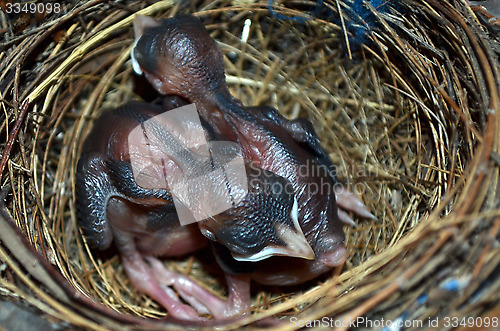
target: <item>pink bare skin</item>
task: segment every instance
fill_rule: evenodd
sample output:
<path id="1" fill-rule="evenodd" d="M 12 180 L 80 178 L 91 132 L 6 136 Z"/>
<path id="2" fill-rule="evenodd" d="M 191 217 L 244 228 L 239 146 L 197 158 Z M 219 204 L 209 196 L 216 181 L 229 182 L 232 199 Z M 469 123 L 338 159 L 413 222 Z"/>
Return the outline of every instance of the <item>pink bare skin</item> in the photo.
<path id="1" fill-rule="evenodd" d="M 144 74 L 153 87 L 167 98 L 163 107 L 141 103 L 132 103 L 105 114 L 99 119 L 86 140 L 78 166 L 77 198 L 80 225 L 89 243 L 99 249 L 105 249 L 114 241 L 119 250 L 127 274 L 136 289 L 147 294 L 166 308 L 170 316 L 178 319 L 200 320 L 200 314 L 209 314 L 221 320 L 250 313 L 250 280 L 267 285 L 289 285 L 300 284 L 343 264 L 347 257 L 341 221 L 350 221 L 345 212 L 339 217 L 334 191 L 336 180 L 334 165 L 322 147 L 311 123 L 305 119 L 287 120 L 271 107 L 245 107 L 230 95 L 225 81 L 222 54 L 199 20 L 191 16 L 182 15 L 160 22 L 140 15 L 135 20 L 136 44 L 133 50 L 134 70 Z M 167 189 L 148 190 L 137 185 L 132 174 L 126 141 L 130 131 L 144 120 L 162 112 L 186 104 L 195 103 L 209 138 L 233 142 L 241 146 L 249 182 L 249 193 L 245 200 L 227 211 L 198 223 L 180 227 L 170 193 Z M 221 300 L 188 277 L 168 271 L 155 257 L 187 254 L 206 246 L 207 241 L 226 277 L 229 295 L 228 300 Z M 346 190 L 341 189 L 338 204 L 364 217 L 373 217 L 360 200 Z M 266 190 L 272 185 L 287 189 L 279 192 Z M 169 171 L 179 171 L 173 165 Z"/>

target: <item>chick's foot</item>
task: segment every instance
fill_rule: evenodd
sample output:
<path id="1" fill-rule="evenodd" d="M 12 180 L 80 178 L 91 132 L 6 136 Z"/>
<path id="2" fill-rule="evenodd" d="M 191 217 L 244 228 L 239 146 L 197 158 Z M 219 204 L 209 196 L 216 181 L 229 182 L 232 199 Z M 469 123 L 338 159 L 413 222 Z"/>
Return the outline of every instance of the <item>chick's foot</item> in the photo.
<path id="1" fill-rule="evenodd" d="M 167 270 L 161 261 L 153 257 L 148 257 L 147 260 L 151 266 L 151 270 L 157 280 L 164 286 L 171 286 L 184 301 L 188 303 L 201 314 L 210 313 L 215 319 L 222 320 L 234 317 L 240 317 L 249 312 L 250 304 L 250 275 L 232 275 L 226 274 L 226 279 L 228 288 L 229 296 L 227 300 L 222 300 L 213 294 L 198 283 L 187 276 Z"/>
<path id="2" fill-rule="evenodd" d="M 156 275 L 155 269 L 148 266 L 139 252 L 135 252 L 127 255 L 122 255 L 122 259 L 123 265 L 128 277 L 132 284 L 132 286 L 140 292 L 146 294 L 163 306 L 171 317 L 178 319 L 196 321 L 204 320 L 194 308 L 181 302 L 181 301 L 172 289 L 164 286 L 160 282 Z"/>

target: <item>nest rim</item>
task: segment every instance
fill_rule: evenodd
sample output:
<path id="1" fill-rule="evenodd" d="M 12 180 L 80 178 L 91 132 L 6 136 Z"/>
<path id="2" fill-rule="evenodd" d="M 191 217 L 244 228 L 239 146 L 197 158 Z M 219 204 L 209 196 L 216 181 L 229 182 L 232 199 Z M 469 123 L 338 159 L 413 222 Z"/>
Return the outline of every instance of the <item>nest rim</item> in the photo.
<path id="1" fill-rule="evenodd" d="M 293 315 L 306 321 L 336 314 L 338 319 L 345 320 L 371 312 L 376 313 L 376 305 L 401 291 L 412 287 L 428 275 L 428 263 L 439 263 L 434 261 L 436 253 L 445 251 L 447 242 L 464 236 L 463 231 L 470 234 L 477 230 L 485 219 L 491 220 L 493 238 L 498 231 L 500 214 L 492 198 L 487 196 L 491 192 L 497 197 L 495 178 L 498 182 L 498 171 L 493 164 L 492 155 L 498 152 L 500 142 L 495 132 L 500 125 L 499 113 L 500 109 L 498 92 L 499 88 L 498 60 L 491 56 L 492 52 L 479 27 L 463 20 L 465 15 L 473 15 L 462 2 L 462 14 L 452 7 L 438 1 L 428 0 L 425 5 L 434 10 L 439 9 L 444 17 L 456 20 L 470 42 L 468 51 L 473 51 L 476 61 L 471 67 L 479 65 L 485 83 L 479 82 L 479 90 L 490 103 L 485 107 L 477 107 L 474 111 L 483 110 L 483 127 L 465 128 L 467 134 L 475 137 L 470 156 L 466 157 L 457 180 L 452 182 L 435 203 L 431 211 L 417 221 L 414 226 L 400 229 L 398 225 L 394 226 L 393 233 L 399 233 L 398 240 L 386 242 L 382 250 L 371 249 L 377 254 L 369 255 L 357 265 L 353 265 L 341 274 L 337 273 L 318 287 L 307 290 L 301 294 L 272 305 L 236 324 L 242 326 L 265 317 L 280 313 L 287 315 L 299 306 L 314 307 L 314 309 L 301 309 Z M 98 56 L 92 50 L 95 45 L 113 37 L 117 31 L 129 29 L 133 18 L 131 14 L 98 32 L 79 45 L 66 59 L 35 87 L 28 88 L 19 100 L 28 100 L 30 106 L 37 110 L 33 120 L 40 119 L 54 109 L 58 101 L 57 91 L 72 78 L 76 63 L 83 62 L 85 56 Z M 45 165 L 49 163 L 50 154 L 47 149 L 42 155 L 31 159 L 43 160 L 41 182 L 31 183 L 40 193 L 48 188 L 48 177 L 56 178 L 52 183 L 56 200 L 49 199 L 50 203 L 40 202 L 36 213 L 40 214 L 42 224 L 37 224 L 47 245 L 55 252 L 59 249 L 64 253 L 67 249 L 67 240 L 76 240 L 79 246 L 76 256 L 86 255 L 97 269 L 101 266 L 93 258 L 93 254 L 85 243 L 80 241 L 75 230 L 69 231 L 63 224 L 75 224 L 74 205 L 70 203 L 61 209 L 61 215 L 57 214 L 59 201 L 67 201 L 67 192 L 56 188 L 57 178 L 65 178 L 59 171 L 47 176 Z M 75 138 L 83 136 L 99 105 L 105 103 L 106 95 L 101 91 L 109 91 L 114 79 L 121 74 L 123 82 L 128 73 L 123 70 L 132 46 L 128 46 L 119 54 L 99 81 L 88 99 L 94 101 L 86 103 L 79 115 L 85 120 L 75 120 L 76 130 L 71 130 L 71 137 L 62 139 L 64 151 L 67 156 L 67 167 L 74 169 L 82 139 Z M 59 270 L 75 287 L 85 292 L 83 284 L 90 282 L 80 279 L 88 270 L 80 274 L 70 269 L 72 263 L 60 253 L 50 258 L 50 250 L 44 251 L 40 241 L 29 229 L 34 227 L 30 220 L 12 211 L 19 227 L 29 233 L 28 238 L 34 246 L 43 251 L 50 261 L 58 266 Z M 462 110 L 463 100 L 458 97 L 459 104 L 436 82 L 431 81 L 430 85 L 457 115 L 459 123 L 471 119 L 470 114 Z M 411 254 L 415 263 L 397 277 L 380 277 L 374 276 L 376 270 L 392 269 L 386 266 L 392 261 L 397 265 Z M 389 55 L 383 50 L 380 33 L 374 35 L 379 42 L 379 54 L 371 48 L 363 50 L 388 66 L 388 71 L 393 73 L 392 80 L 401 75 L 397 66 L 390 62 Z M 471 277 L 479 278 L 479 271 L 485 267 L 487 261 L 499 262 L 491 256 L 492 247 L 482 246 L 483 252 L 481 259 L 470 272 Z M 160 12 L 168 15 L 172 13 L 168 11 L 173 5 L 173 1 L 162 1 L 143 9 L 139 13 L 149 15 Z M 233 86 L 242 85 L 235 91 L 240 92 L 247 87 L 240 77 L 230 74 L 230 82 Z M 413 100 L 407 96 L 414 104 L 425 117 L 426 113 L 423 109 L 430 104 L 419 100 Z M 4 165 L 9 172 L 11 180 L 23 174 L 16 173 L 13 163 Z M 195 13 L 200 16 L 218 13 L 217 9 L 207 7 L 206 11 Z M 40 173 L 40 165 L 32 160 L 30 171 L 35 174 Z M 399 36 L 394 38 L 392 48 L 402 47 L 404 42 Z M 248 13 L 249 9 L 243 6 L 240 13 L 232 6 L 236 16 Z M 254 7 L 250 9 L 258 13 L 264 13 L 267 7 Z M 253 95 L 254 100 L 262 97 L 262 91 L 257 88 Z M 61 131 L 52 131 L 47 144 L 58 135 Z M 65 235 L 62 244 L 57 242 L 57 232 Z M 417 71 L 419 54 L 411 60 Z M 289 15 L 298 13 L 285 8 L 281 13 Z M 106 304 L 114 310 L 119 299 Z M 415 127 L 422 124 L 422 118 L 414 118 Z M 330 115 L 337 119 L 343 116 L 338 111 Z M 358 230 L 346 230 L 348 238 Z M 72 217 L 64 216 L 68 209 L 72 209 Z M 435 240 L 429 243 L 424 239 L 433 235 Z M 283 108 L 289 109 L 288 115 L 293 113 L 293 108 L 289 105 Z M 76 178 L 73 170 L 70 177 L 73 184 Z M 62 123 L 62 117 L 58 116 L 54 123 Z M 229 55 L 228 49 L 235 49 L 229 44 L 224 54 Z M 126 87 L 122 87 L 125 95 L 131 92 Z M 100 270 L 99 274 L 106 275 L 110 271 Z M 29 131 L 25 129 L 21 133 L 29 137 Z M 319 19 L 315 24 L 327 24 Z M 49 212 L 45 214 L 42 207 L 48 208 Z M 74 186 L 69 190 L 74 197 Z M 272 68 L 273 62 L 269 61 L 267 66 Z M 270 94 L 277 93 L 268 87 Z M 416 293 L 423 293 L 420 287 Z M 101 295 L 101 301 L 108 299 Z M 100 288 L 95 283 L 91 287 Z M 403 90 L 396 93 L 409 93 Z M 237 68 L 229 72 L 238 72 Z M 64 112 L 70 112 L 69 106 Z M 313 117 L 319 115 L 313 111 Z M 471 196 L 480 198 L 471 200 Z M 25 201 L 18 196 L 18 201 Z M 230 10 L 222 8 L 221 12 Z M 392 30 L 386 26 L 387 32 Z M 281 82 L 277 79 L 275 85 Z M 350 163 L 354 160 L 347 158 Z M 406 308 L 411 304 L 405 303 Z"/>

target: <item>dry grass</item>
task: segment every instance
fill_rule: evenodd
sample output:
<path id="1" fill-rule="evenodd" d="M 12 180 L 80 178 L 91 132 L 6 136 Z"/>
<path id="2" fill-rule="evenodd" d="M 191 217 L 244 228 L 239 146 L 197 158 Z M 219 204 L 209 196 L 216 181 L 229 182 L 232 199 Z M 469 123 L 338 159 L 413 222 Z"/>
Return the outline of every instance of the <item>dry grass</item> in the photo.
<path id="1" fill-rule="evenodd" d="M 166 0 L 147 7 L 145 2 L 128 2 L 123 6 L 97 0 L 78 7 L 64 3 L 65 13 L 48 18 L 18 33 L 6 32 L 7 37 L 0 45 L 1 151 L 1 185 L 6 195 L 6 207 L 0 217 L 1 296 L 19 298 L 57 320 L 92 329 L 101 328 L 160 327 L 165 325 L 112 313 L 112 309 L 133 316 L 160 318 L 166 314 L 156 303 L 132 290 L 114 252 L 93 253 L 81 238 L 76 223 L 74 195 L 75 169 L 83 137 L 101 111 L 132 99 L 153 98 L 153 94 L 137 87 L 129 58 L 132 36 L 131 22 L 137 9 L 155 17 L 167 17 L 178 12 L 196 12 L 224 51 L 229 88 L 246 105 L 271 104 L 287 117 L 309 116 L 338 167 L 341 181 L 359 195 L 378 219 L 374 221 L 359 221 L 358 228 L 346 228 L 347 245 L 352 254 L 341 273 L 338 269 L 332 276 L 291 290 L 259 288 L 254 297 L 255 314 L 226 328 L 234 328 L 270 315 L 298 317 L 305 321 L 332 315 L 338 321 L 363 317 L 393 320 L 404 314 L 410 321 L 447 316 L 482 316 L 500 303 L 499 205 L 500 121 L 498 54 L 493 53 L 498 41 L 463 1 L 426 0 L 417 2 L 401 1 L 406 15 L 376 14 L 381 23 L 371 36 L 371 42 L 358 48 L 345 46 L 346 35 L 342 25 L 316 18 L 303 23 L 272 18 L 264 1 L 199 1 L 183 7 Z M 225 295 L 217 274 L 206 269 L 197 255 L 165 262 L 172 268 L 190 275 L 221 295 Z M 274 7 L 282 15 L 298 15 L 310 2 L 291 2 Z M 441 286 L 452 279 L 466 285 L 451 293 Z M 252 20 L 248 42 L 240 40 L 245 19 Z M 80 293 L 95 299 L 111 309 L 89 303 Z M 3 15 L 2 28 L 10 29 Z"/>

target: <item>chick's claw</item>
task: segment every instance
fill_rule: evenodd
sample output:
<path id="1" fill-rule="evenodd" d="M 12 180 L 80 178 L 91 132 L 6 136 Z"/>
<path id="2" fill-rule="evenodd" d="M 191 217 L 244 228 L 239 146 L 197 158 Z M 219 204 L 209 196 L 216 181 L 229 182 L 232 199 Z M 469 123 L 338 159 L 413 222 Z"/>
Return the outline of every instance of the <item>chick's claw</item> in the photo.
<path id="1" fill-rule="evenodd" d="M 122 259 L 123 265 L 129 279 L 134 287 L 140 292 L 148 295 L 164 307 L 168 312 L 170 316 L 177 319 L 194 321 L 199 320 L 204 320 L 193 307 L 183 304 L 172 289 L 164 287 L 157 278 L 153 268 L 150 268 L 145 262 L 140 254 L 137 252 L 132 254 L 122 255 Z"/>
<path id="2" fill-rule="evenodd" d="M 346 212 L 346 211 L 350 211 L 362 218 L 372 219 L 376 219 L 374 215 L 370 212 L 361 199 L 360 199 L 353 193 L 344 188 L 336 188 L 335 192 L 338 208 L 339 206 L 338 213 L 339 219 L 344 223 L 356 227 L 356 224 Z"/>
<path id="3" fill-rule="evenodd" d="M 209 314 L 218 319 L 226 319 L 235 316 L 241 316 L 248 312 L 250 305 L 250 277 L 246 275 L 239 276 L 227 275 L 226 278 L 229 290 L 229 297 L 227 301 L 220 299 L 192 279 L 185 275 L 169 271 L 164 266 L 160 260 L 149 256 L 146 260 L 150 263 L 152 272 L 160 283 L 165 286 L 172 286 L 181 298 L 188 303 L 201 314 Z"/>

